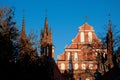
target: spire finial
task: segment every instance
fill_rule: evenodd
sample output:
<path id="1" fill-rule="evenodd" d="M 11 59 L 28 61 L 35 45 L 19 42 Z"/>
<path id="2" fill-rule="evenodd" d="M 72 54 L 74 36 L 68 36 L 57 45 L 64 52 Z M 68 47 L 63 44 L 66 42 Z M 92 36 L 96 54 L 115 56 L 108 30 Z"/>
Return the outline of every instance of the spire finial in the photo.
<path id="1" fill-rule="evenodd" d="M 22 28 L 25 27 L 25 10 L 23 8 L 23 15 L 22 24 Z"/>
<path id="2" fill-rule="evenodd" d="M 109 12 L 108 17 L 108 30 L 111 31 L 112 24 L 111 21 L 110 16 L 111 18 L 111 14 Z"/>
<path id="3" fill-rule="evenodd" d="M 22 36 L 25 40 L 26 38 L 26 36 L 25 25 L 24 13 L 25 11 L 23 9 L 23 16 L 22 23 L 22 27 L 21 38 Z"/>
<path id="4" fill-rule="evenodd" d="M 47 15 L 47 11 L 46 9 L 46 14 L 44 27 L 44 36 L 46 36 L 47 38 L 48 32 L 48 22 Z"/>

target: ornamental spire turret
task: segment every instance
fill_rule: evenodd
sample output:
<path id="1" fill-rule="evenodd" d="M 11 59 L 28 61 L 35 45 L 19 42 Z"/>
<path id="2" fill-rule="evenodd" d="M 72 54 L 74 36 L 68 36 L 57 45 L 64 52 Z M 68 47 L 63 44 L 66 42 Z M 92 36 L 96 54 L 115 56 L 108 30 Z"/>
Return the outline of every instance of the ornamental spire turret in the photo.
<path id="1" fill-rule="evenodd" d="M 48 20 L 46 16 L 45 20 L 44 29 L 44 37 L 47 38 L 48 34 Z"/>
<path id="2" fill-rule="evenodd" d="M 113 64 L 113 39 L 112 26 L 111 20 L 109 18 L 108 22 L 108 26 L 107 39 L 107 52 L 108 56 L 107 54 L 108 60 L 107 59 L 108 62 L 108 67 L 109 65 L 111 69 L 114 65 Z M 110 15 L 109 14 L 109 16 L 110 16 Z"/>
<path id="3" fill-rule="evenodd" d="M 22 23 L 22 27 L 21 38 L 25 40 L 26 39 L 27 39 L 26 35 L 25 26 L 25 20 L 23 15 Z"/>

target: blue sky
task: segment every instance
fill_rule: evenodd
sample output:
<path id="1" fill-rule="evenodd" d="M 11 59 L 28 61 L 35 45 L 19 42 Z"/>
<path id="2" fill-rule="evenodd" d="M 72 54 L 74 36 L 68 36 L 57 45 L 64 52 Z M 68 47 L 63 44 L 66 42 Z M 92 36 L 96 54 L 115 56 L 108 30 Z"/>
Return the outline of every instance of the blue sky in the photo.
<path id="1" fill-rule="evenodd" d="M 24 13 L 26 22 L 26 31 L 28 35 L 31 29 L 32 30 L 39 36 L 40 36 L 40 31 L 43 27 L 46 14 L 46 9 L 47 11 L 47 15 L 49 23 L 49 27 L 53 28 L 52 29 L 53 37 L 53 43 L 55 46 L 55 60 L 57 60 L 57 55 L 58 55 L 64 52 L 64 48 L 65 46 L 70 44 L 72 39 L 77 35 L 78 30 L 79 26 L 83 25 L 84 22 L 87 21 L 89 25 L 93 26 L 96 34 L 97 34 L 100 32 L 104 32 L 105 30 L 104 28 L 106 27 L 108 19 L 108 15 L 110 12 L 111 16 L 110 19 L 111 19 L 113 24 L 117 25 L 117 27 L 120 27 L 120 0 L 0 0 L 0 5 L 2 6 L 6 6 L 10 7 L 14 6 L 16 9 L 15 14 L 15 18 L 19 27 L 21 27 L 23 12 L 24 9 Z M 84 16 L 88 16 L 88 18 L 84 20 Z"/>

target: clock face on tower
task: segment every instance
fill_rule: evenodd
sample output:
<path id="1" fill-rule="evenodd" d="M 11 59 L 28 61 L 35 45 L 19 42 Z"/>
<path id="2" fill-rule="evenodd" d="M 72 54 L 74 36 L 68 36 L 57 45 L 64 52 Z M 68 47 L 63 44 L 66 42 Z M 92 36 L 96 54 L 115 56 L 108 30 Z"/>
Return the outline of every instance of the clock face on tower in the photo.
<path id="1" fill-rule="evenodd" d="M 78 68 L 78 63 L 75 63 L 74 68 L 76 71 Z"/>

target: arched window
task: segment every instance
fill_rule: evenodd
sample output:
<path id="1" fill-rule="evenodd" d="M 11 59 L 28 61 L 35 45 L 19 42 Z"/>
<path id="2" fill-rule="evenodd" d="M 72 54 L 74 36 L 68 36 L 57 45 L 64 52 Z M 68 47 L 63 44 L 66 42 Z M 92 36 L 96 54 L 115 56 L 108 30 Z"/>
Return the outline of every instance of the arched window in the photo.
<path id="1" fill-rule="evenodd" d="M 93 64 L 89 64 L 89 69 L 93 69 Z"/>
<path id="2" fill-rule="evenodd" d="M 91 42 L 92 42 L 92 32 L 88 32 L 88 41 Z"/>
<path id="3" fill-rule="evenodd" d="M 68 52 L 68 56 L 67 54 L 68 57 L 68 60 L 70 60 L 70 52 Z"/>
<path id="4" fill-rule="evenodd" d="M 61 63 L 61 70 L 65 70 L 65 64 L 63 63 Z"/>
<path id="5" fill-rule="evenodd" d="M 84 42 L 84 32 L 81 32 L 81 33 L 80 37 L 81 35 L 80 39 L 81 37 L 81 42 Z"/>
<path id="6" fill-rule="evenodd" d="M 81 65 L 82 69 L 86 70 L 84 69 L 86 69 L 86 65 L 84 64 Z"/>
<path id="7" fill-rule="evenodd" d="M 76 63 L 75 62 L 74 69 L 77 70 L 79 65 Z"/>
<path id="8" fill-rule="evenodd" d="M 76 51 L 74 55 L 74 60 L 77 61 L 78 61 L 78 53 Z"/>

